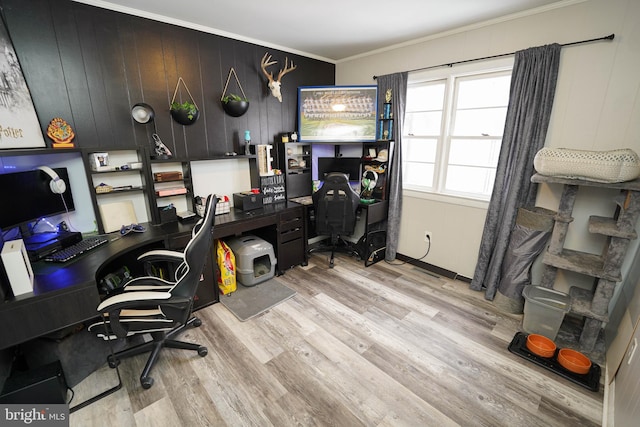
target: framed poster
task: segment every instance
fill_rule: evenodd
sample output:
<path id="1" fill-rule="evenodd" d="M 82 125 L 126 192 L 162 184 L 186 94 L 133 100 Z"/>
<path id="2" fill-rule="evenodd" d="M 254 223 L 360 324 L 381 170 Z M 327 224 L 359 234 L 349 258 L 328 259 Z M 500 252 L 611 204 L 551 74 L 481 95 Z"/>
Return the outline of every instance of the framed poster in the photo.
<path id="1" fill-rule="evenodd" d="M 324 86 L 298 87 L 298 129 L 300 142 L 371 142 L 376 140 L 377 108 L 377 85 L 369 86 Z"/>
<path id="2" fill-rule="evenodd" d="M 7 149 L 45 147 L 46 145 L 26 81 L 22 72 L 19 62 L 3 20 L 0 19 L 0 150 Z"/>

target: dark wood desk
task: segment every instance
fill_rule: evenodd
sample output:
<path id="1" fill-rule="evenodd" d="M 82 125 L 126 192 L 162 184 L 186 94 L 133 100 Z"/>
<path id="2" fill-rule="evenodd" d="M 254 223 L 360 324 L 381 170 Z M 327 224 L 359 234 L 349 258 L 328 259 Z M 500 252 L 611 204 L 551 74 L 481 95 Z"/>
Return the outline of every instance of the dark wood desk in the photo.
<path id="1" fill-rule="evenodd" d="M 123 256 L 133 259 L 147 250 L 155 248 L 182 249 L 189 240 L 194 222 L 187 223 L 173 222 L 157 226 L 147 225 L 147 230 L 142 233 L 132 233 L 122 237 L 117 233 L 111 233 L 113 240 L 65 264 L 48 263 L 41 261 L 33 264 L 35 279 L 33 292 L 9 299 L 0 304 L 0 350 L 97 317 L 96 307 L 101 302 L 96 279 L 122 263 Z M 214 238 L 223 238 L 251 231 L 269 237 L 277 256 L 287 261 L 284 248 L 288 242 L 286 230 L 289 217 L 298 215 L 300 219 L 300 232 L 302 237 L 304 226 L 302 207 L 294 203 L 281 203 L 267 206 L 257 210 L 244 212 L 233 209 L 230 213 L 216 216 L 214 228 Z M 205 270 L 205 288 L 198 292 L 209 301 L 217 301 L 218 291 L 215 279 L 215 263 L 212 256 L 206 264 L 214 267 Z M 279 265 L 277 270 L 282 271 L 292 265 Z"/>

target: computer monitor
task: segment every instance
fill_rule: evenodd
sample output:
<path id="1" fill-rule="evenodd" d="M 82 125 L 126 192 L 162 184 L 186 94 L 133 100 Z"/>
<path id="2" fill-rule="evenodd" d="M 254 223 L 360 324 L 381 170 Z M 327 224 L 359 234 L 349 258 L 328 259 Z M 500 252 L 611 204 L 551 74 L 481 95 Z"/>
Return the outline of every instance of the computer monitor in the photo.
<path id="1" fill-rule="evenodd" d="M 318 157 L 318 167 L 317 174 L 318 180 L 323 181 L 326 174 L 333 172 L 339 172 L 347 174 L 350 182 L 359 182 L 361 177 L 360 167 L 361 163 L 361 158 L 343 157 Z"/>
<path id="2" fill-rule="evenodd" d="M 12 173 L 0 174 L 0 225 L 0 229 L 6 231 L 17 226 L 24 225 L 42 218 L 75 210 L 73 198 L 66 168 L 53 168 L 56 173 L 66 184 L 66 191 L 62 194 L 53 193 L 50 187 L 51 177 L 45 172 L 39 169 Z"/>

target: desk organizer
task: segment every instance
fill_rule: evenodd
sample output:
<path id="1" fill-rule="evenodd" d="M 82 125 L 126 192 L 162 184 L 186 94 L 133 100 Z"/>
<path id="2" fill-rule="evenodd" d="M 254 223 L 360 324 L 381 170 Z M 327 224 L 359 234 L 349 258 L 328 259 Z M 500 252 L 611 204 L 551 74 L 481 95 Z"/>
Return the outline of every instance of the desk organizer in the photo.
<path id="1" fill-rule="evenodd" d="M 574 383 L 593 391 L 598 391 L 601 374 L 601 369 L 599 365 L 592 362 L 591 367 L 588 373 L 583 375 L 573 373 L 561 366 L 557 359 L 559 349 L 557 350 L 552 358 L 546 358 L 538 356 L 529 351 L 526 346 L 527 334 L 521 332 L 517 332 L 508 347 L 509 351 L 542 367 L 557 374 L 566 379 Z"/>

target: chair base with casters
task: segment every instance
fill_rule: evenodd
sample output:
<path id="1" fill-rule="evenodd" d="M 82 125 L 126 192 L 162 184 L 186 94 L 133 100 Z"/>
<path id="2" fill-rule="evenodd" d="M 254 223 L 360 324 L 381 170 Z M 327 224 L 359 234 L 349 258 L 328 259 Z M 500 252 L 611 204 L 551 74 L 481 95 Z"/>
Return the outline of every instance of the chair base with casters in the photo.
<path id="1" fill-rule="evenodd" d="M 344 253 L 355 257 L 359 260 L 363 258 L 360 253 L 355 246 L 351 242 L 347 241 L 337 235 L 336 237 L 330 237 L 331 242 L 328 244 L 321 244 L 318 246 L 313 247 L 308 250 L 308 255 L 317 252 L 330 252 L 329 267 L 333 269 L 334 263 L 335 252 Z"/>
<path id="2" fill-rule="evenodd" d="M 204 346 L 194 343 L 179 341 L 174 339 L 188 328 L 193 327 L 199 327 L 201 324 L 201 320 L 193 316 L 188 322 L 175 328 L 169 332 L 151 332 L 152 340 L 120 351 L 108 356 L 107 360 L 110 367 L 115 368 L 119 365 L 121 359 L 137 355 L 150 352 L 150 355 L 140 376 L 140 382 L 143 388 L 148 389 L 153 385 L 154 381 L 149 375 L 159 356 L 161 349 L 165 347 L 179 349 L 196 351 L 201 358 L 208 354 L 208 349 Z"/>

